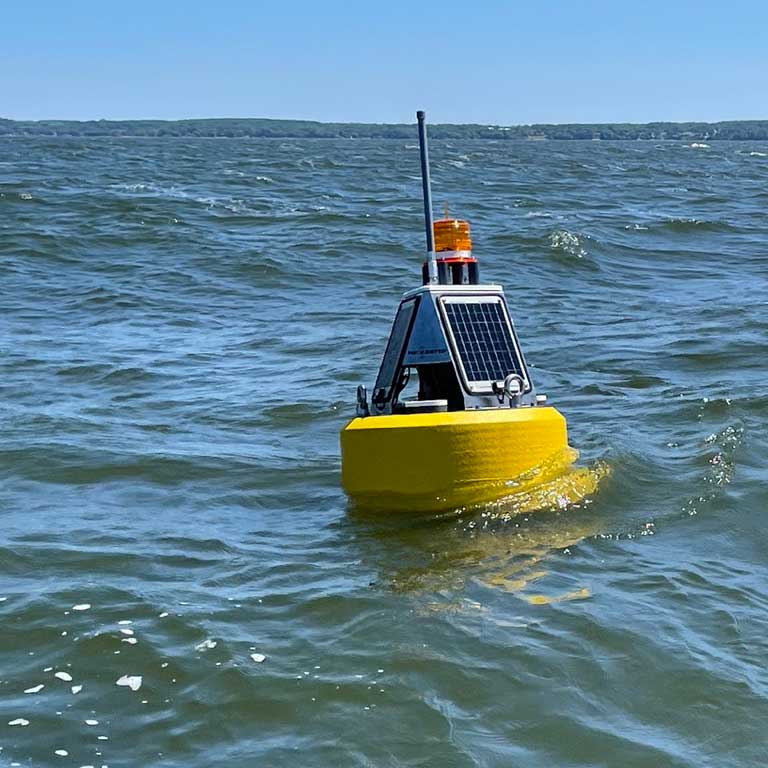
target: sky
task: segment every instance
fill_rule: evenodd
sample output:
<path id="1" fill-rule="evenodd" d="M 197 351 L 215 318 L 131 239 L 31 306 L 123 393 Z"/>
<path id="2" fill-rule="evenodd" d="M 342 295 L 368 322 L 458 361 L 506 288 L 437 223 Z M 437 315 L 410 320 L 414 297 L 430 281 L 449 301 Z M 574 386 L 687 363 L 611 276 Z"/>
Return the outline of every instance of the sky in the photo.
<path id="1" fill-rule="evenodd" d="M 467 0 L 353 1 L 262 0 L 121 0 L 0 0 L 0 117 L 19 119 L 171 119 L 205 117 L 262 117 L 364 122 L 412 122 L 415 109 L 426 109 L 431 122 L 510 124 L 582 122 L 639 122 L 768 118 L 768 1 L 610 0 Z"/>

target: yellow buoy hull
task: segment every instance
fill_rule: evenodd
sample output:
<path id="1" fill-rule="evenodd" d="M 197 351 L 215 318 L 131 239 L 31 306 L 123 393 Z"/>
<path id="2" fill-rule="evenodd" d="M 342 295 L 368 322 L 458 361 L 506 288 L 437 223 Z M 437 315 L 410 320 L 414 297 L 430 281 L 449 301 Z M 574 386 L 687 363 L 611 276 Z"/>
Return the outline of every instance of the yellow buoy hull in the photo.
<path id="1" fill-rule="evenodd" d="M 567 444 L 567 429 L 564 417 L 553 407 L 533 407 L 382 416 L 353 419 L 341 432 L 342 484 L 349 497 L 361 508 L 388 510 L 436 511 L 487 503 L 511 494 L 527 492 L 566 472 L 579 454 Z"/>

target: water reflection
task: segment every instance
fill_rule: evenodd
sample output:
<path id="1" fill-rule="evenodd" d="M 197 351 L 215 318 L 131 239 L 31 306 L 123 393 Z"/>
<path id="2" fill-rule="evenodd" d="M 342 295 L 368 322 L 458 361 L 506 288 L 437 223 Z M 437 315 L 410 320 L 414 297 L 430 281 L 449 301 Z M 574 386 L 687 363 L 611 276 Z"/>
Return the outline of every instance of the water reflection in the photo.
<path id="1" fill-rule="evenodd" d="M 474 584 L 515 594 L 533 604 L 588 597 L 589 591 L 581 587 L 563 594 L 546 596 L 532 593 L 533 584 L 547 574 L 546 561 L 551 552 L 566 550 L 584 539 L 599 534 L 606 522 L 594 505 L 595 494 L 600 484 L 609 474 L 608 464 L 598 463 L 588 468 L 580 468 L 538 489 L 476 508 L 429 516 L 375 516 L 351 511 L 349 523 L 356 527 L 358 541 L 364 549 L 363 560 L 376 566 L 380 583 L 395 592 L 434 597 L 442 604 L 466 601 L 462 593 L 468 585 Z"/>

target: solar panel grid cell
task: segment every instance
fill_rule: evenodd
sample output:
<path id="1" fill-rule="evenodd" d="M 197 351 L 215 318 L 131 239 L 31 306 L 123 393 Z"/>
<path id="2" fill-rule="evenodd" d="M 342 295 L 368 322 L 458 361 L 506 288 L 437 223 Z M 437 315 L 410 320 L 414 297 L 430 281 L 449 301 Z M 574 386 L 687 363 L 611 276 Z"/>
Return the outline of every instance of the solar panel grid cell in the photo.
<path id="1" fill-rule="evenodd" d="M 500 303 L 495 301 L 488 302 L 445 302 L 446 315 L 456 343 L 457 351 L 469 382 L 501 381 L 510 373 L 522 374 L 510 330 Z"/>

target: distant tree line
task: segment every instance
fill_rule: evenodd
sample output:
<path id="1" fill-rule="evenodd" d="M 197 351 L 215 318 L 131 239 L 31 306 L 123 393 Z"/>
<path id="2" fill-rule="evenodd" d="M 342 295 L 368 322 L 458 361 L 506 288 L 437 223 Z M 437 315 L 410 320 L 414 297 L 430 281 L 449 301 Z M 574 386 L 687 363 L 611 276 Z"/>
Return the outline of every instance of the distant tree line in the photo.
<path id="1" fill-rule="evenodd" d="M 405 124 L 329 123 L 296 120 L 250 119 L 198 119 L 171 121 L 153 120 L 129 120 L 65 121 L 59 120 L 19 121 L 0 118 L 0 136 L 134 137 L 267 138 L 355 138 L 412 140 L 415 134 L 414 125 Z M 642 124 L 621 123 L 605 124 L 542 124 L 511 126 L 468 124 L 430 124 L 430 136 L 437 139 L 556 140 L 674 140 L 697 141 L 728 140 L 768 140 L 768 120 L 712 122 L 696 122 L 676 123 L 661 122 Z"/>

